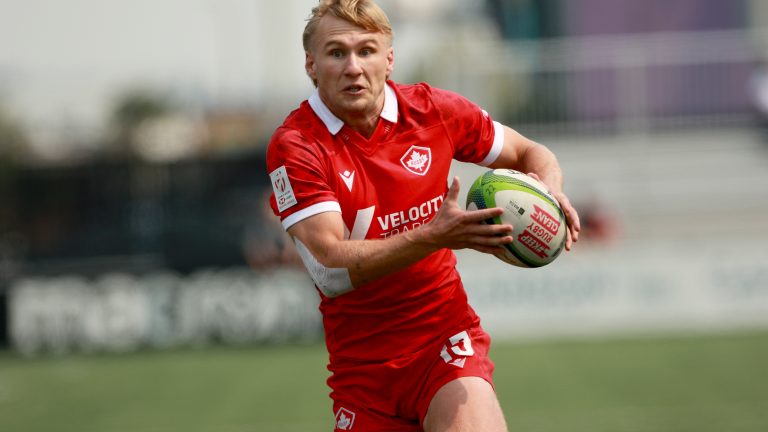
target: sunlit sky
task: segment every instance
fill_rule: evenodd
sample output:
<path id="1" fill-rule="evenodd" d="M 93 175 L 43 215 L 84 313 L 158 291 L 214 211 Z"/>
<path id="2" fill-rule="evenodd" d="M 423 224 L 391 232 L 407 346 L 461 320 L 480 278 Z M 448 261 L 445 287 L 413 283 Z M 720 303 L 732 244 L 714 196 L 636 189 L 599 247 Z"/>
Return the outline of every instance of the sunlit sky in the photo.
<path id="1" fill-rule="evenodd" d="M 149 86 L 171 92 L 194 103 L 257 104 L 278 104 L 280 110 L 294 106 L 311 92 L 313 86 L 304 73 L 301 35 L 307 16 L 318 0 L 80 0 L 0 0 L 0 104 L 19 118 L 32 130 L 54 130 L 71 126 L 97 128 L 104 124 L 113 98 L 128 87 Z M 410 15 L 448 9 L 454 0 L 444 1 L 438 9 L 435 0 L 425 0 L 415 4 L 406 0 L 380 0 L 380 4 L 390 13 L 407 10 Z"/>
<path id="2" fill-rule="evenodd" d="M 302 94 L 311 90 L 311 85 L 304 74 L 300 37 L 305 19 L 316 0 L 263 1 L 233 0 L 135 0 L 128 1 L 99 0 L 0 0 L 0 101 L 34 126 L 46 127 L 52 122 L 100 122 L 109 98 L 129 85 L 150 85 L 171 89 L 187 97 L 206 100 L 250 100 L 276 92 Z"/>

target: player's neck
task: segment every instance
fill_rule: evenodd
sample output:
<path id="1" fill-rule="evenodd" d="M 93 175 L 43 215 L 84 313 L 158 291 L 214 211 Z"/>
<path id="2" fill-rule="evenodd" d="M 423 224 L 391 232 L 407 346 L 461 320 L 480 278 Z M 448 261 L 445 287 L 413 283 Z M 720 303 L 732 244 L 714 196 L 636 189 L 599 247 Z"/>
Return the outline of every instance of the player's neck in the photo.
<path id="1" fill-rule="evenodd" d="M 378 124 L 379 119 L 378 115 L 377 117 L 371 118 L 349 119 L 345 121 L 345 124 L 366 139 L 370 139 L 373 135 L 375 131 Z"/>
<path id="2" fill-rule="evenodd" d="M 380 119 L 381 113 L 384 107 L 384 95 L 383 91 L 377 101 L 375 109 L 367 109 L 363 111 L 347 111 L 345 116 L 341 118 L 345 124 L 366 139 L 370 139 L 374 134 Z"/>

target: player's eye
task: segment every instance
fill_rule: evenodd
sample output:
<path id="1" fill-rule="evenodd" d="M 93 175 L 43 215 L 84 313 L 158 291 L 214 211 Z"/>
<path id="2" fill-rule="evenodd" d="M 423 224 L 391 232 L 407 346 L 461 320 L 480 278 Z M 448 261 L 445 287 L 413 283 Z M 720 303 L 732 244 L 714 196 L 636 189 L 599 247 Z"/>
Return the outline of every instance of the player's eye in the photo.
<path id="1" fill-rule="evenodd" d="M 368 56 L 373 54 L 373 50 L 369 48 L 365 48 L 360 51 L 360 55 L 363 56 Z"/>
<path id="2" fill-rule="evenodd" d="M 340 49 L 334 49 L 330 51 L 330 55 L 335 58 L 339 58 L 343 57 L 344 54 L 343 53 Z"/>

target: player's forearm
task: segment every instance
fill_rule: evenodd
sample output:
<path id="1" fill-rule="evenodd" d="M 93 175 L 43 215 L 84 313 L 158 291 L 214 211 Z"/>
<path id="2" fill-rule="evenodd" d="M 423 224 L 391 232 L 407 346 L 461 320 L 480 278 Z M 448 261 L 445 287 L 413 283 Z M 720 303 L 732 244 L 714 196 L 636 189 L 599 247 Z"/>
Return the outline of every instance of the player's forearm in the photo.
<path id="1" fill-rule="evenodd" d="M 327 265 L 334 267 L 347 269 L 354 287 L 360 286 L 407 267 L 441 248 L 436 243 L 429 241 L 426 225 L 411 231 L 391 236 L 381 240 L 346 240 L 338 242 L 334 247 L 334 251 L 327 256 Z"/>
<path id="2" fill-rule="evenodd" d="M 429 222 L 412 230 L 382 239 L 356 240 L 345 239 L 341 214 L 334 212 L 320 213 L 295 224 L 287 230 L 295 240 L 307 268 L 318 286 L 327 295 L 340 295 L 352 289 L 404 268 L 443 248 L 458 249 L 470 248 L 487 253 L 496 253 L 501 245 L 512 241 L 510 225 L 482 224 L 484 220 L 498 216 L 504 211 L 500 208 L 484 209 L 469 212 L 458 206 L 459 186 L 458 178 L 454 178 L 441 207 Z"/>
<path id="3" fill-rule="evenodd" d="M 555 155 L 549 149 L 544 146 L 539 144 L 535 144 L 528 149 L 521 161 L 522 169 L 525 173 L 535 172 L 545 184 L 553 191 L 562 191 L 563 185 L 563 177 L 560 165 Z"/>
<path id="4" fill-rule="evenodd" d="M 429 236 L 433 229 L 427 227 L 430 223 L 408 232 L 391 236 L 385 239 L 351 240 L 345 238 L 341 214 L 334 212 L 323 212 L 308 218 L 290 227 L 288 231 L 294 240 L 305 266 L 321 292 L 331 297 L 343 294 L 355 288 L 408 266 L 423 258 L 444 246 L 438 244 L 435 235 Z"/>
<path id="5" fill-rule="evenodd" d="M 497 253 L 501 245 L 513 241 L 511 236 L 512 226 L 505 224 L 482 224 L 485 220 L 498 216 L 504 211 L 500 208 L 496 208 L 467 211 L 458 205 L 459 189 L 459 178 L 454 178 L 442 205 L 433 219 L 417 228 L 382 240 L 368 240 L 355 242 L 341 241 L 340 236 L 336 234 L 333 250 L 341 251 L 342 264 L 349 270 L 354 287 L 403 268 L 442 248 L 457 249 L 468 248 L 487 253 Z"/>

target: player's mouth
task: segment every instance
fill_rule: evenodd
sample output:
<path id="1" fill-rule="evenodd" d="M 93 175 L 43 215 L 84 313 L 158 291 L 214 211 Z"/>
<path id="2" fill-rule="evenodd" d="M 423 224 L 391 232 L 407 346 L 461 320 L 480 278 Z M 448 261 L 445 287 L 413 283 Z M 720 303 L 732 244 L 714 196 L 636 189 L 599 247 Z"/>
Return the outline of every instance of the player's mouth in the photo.
<path id="1" fill-rule="evenodd" d="M 352 85 L 344 87 L 343 91 L 348 94 L 353 95 L 358 95 L 362 94 L 365 90 L 365 87 L 357 85 Z"/>

